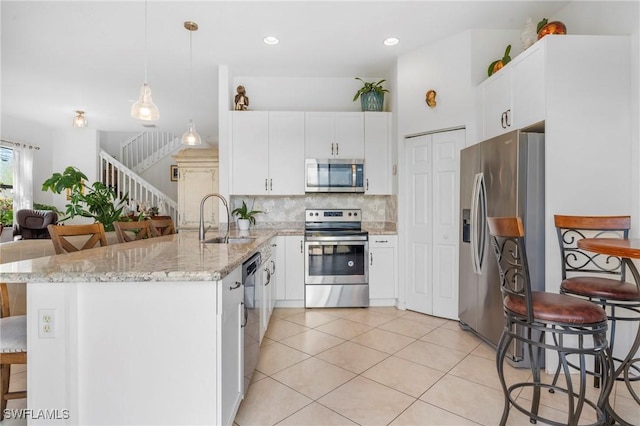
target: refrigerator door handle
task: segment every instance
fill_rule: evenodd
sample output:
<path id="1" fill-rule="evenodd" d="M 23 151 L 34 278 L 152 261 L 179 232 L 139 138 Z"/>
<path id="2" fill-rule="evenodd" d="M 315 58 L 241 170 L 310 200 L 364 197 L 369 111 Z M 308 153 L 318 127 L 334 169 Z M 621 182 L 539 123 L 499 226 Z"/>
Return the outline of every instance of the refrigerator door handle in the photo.
<path id="1" fill-rule="evenodd" d="M 479 173 L 474 176 L 472 192 L 471 209 L 471 242 L 470 246 L 473 269 L 474 273 L 480 275 L 482 269 L 484 258 L 484 250 L 486 234 L 486 191 L 483 173 Z"/>

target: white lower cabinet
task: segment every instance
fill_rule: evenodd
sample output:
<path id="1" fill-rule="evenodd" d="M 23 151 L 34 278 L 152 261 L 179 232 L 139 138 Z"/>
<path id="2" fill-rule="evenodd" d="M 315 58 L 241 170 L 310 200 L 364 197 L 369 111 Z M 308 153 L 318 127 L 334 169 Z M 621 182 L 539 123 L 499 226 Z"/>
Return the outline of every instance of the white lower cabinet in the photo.
<path id="1" fill-rule="evenodd" d="M 274 282 L 275 298 L 279 307 L 300 307 L 304 306 L 304 236 L 280 236 L 275 239 L 277 247 L 272 247 L 272 252 L 276 257 L 273 266 L 276 269 Z"/>
<path id="2" fill-rule="evenodd" d="M 397 297 L 397 235 L 370 235 L 369 242 L 369 281 L 370 305 L 394 305 Z"/>
<path id="3" fill-rule="evenodd" d="M 242 283 L 242 275 L 241 268 L 237 268 L 219 283 L 218 294 L 218 323 L 221 330 L 218 334 L 219 354 L 217 370 L 222 379 L 218 381 L 219 390 L 218 395 L 219 402 L 218 424 L 225 425 L 232 425 L 243 395 L 244 382 L 243 361 L 243 336 L 244 308 L 243 304 L 244 296 L 244 287 Z"/>
<path id="4" fill-rule="evenodd" d="M 263 258 L 260 268 L 262 291 L 262 304 L 260 314 L 260 341 L 261 343 L 268 326 L 272 309 L 271 309 L 273 298 L 272 288 L 274 288 L 275 284 L 272 279 L 271 260 L 271 256 Z"/>

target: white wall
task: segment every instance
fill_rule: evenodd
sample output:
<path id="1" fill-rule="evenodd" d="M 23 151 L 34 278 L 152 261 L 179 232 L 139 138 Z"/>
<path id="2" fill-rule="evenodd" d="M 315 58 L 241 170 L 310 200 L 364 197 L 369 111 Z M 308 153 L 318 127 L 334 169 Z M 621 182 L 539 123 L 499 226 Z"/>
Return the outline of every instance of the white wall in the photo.
<path id="1" fill-rule="evenodd" d="M 121 161 L 120 148 L 121 143 L 130 139 L 134 137 L 141 132 L 107 132 L 101 131 L 99 134 L 99 141 L 100 147 L 110 155 L 115 158 L 119 161 Z"/>

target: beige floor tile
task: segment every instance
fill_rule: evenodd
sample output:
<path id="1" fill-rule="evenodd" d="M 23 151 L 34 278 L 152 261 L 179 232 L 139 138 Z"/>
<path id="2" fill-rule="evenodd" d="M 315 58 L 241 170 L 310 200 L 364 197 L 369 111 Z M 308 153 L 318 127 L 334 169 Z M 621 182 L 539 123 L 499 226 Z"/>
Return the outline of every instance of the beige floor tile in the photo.
<path id="1" fill-rule="evenodd" d="M 415 339 L 392 332 L 379 329 L 376 328 L 352 339 L 351 341 L 389 354 L 393 354 L 415 341 Z"/>
<path id="2" fill-rule="evenodd" d="M 312 402 L 309 398 L 270 378 L 266 378 L 251 385 L 244 400 L 241 404 L 237 415 L 235 421 L 239 426 L 258 425 L 273 425 L 291 415 Z"/>
<path id="3" fill-rule="evenodd" d="M 503 400 L 503 396 L 502 392 L 485 386 L 449 375 L 446 375 L 427 391 L 419 399 L 465 418 L 486 425 L 497 425 L 502 415 Z"/>
<path id="4" fill-rule="evenodd" d="M 471 356 L 472 355 L 478 356 L 495 362 L 496 358 L 496 349 L 491 346 L 485 342 L 483 342 L 471 352 Z"/>
<path id="5" fill-rule="evenodd" d="M 302 426 L 346 426 L 355 425 L 357 424 L 335 412 L 315 402 L 314 402 L 288 417 L 278 424 L 280 426 Z"/>
<path id="6" fill-rule="evenodd" d="M 616 381 L 614 387 L 615 385 L 615 397 L 623 397 L 627 398 L 632 399 L 633 397 L 625 382 L 623 381 Z M 640 381 L 630 382 L 631 387 L 637 396 L 640 397 Z M 13 366 L 12 371 L 13 373 Z"/>
<path id="7" fill-rule="evenodd" d="M 308 311 L 288 317 L 287 316 L 287 321 L 289 321 L 305 327 L 314 328 L 332 321 L 335 321 L 337 317 L 336 316 L 323 313 L 319 310 L 306 310 Z"/>
<path id="8" fill-rule="evenodd" d="M 448 320 L 441 318 L 435 317 L 420 313 L 408 310 L 406 314 L 401 317 L 404 319 L 414 321 L 433 328 L 439 327 L 446 323 Z"/>
<path id="9" fill-rule="evenodd" d="M 408 320 L 403 318 L 396 318 L 396 319 L 381 325 L 378 328 L 400 334 L 417 339 L 425 335 L 435 329 L 436 327 L 427 326 L 415 321 Z"/>
<path id="10" fill-rule="evenodd" d="M 326 314 L 334 316 L 338 318 L 345 318 L 353 314 L 361 311 L 368 308 L 317 308 L 313 310 Z"/>
<path id="11" fill-rule="evenodd" d="M 466 356 L 466 354 L 452 349 L 419 340 L 409 345 L 395 354 L 398 357 L 424 365 L 431 368 L 446 372 L 452 368 Z"/>
<path id="12" fill-rule="evenodd" d="M 359 424 L 368 425 L 386 425 L 390 422 L 414 402 L 413 398 L 363 377 L 356 377 L 320 399 L 318 402 Z"/>
<path id="13" fill-rule="evenodd" d="M 388 354 L 350 342 L 346 342 L 318 354 L 316 357 L 342 368 L 357 374 L 361 373 L 389 356 Z"/>
<path id="14" fill-rule="evenodd" d="M 615 402 L 614 409 L 617 415 L 630 424 L 636 425 L 640 425 L 640 407 L 635 400 L 623 397 L 616 397 Z"/>
<path id="15" fill-rule="evenodd" d="M 292 322 L 285 320 L 276 318 L 271 320 L 268 328 L 265 334 L 267 338 L 278 341 L 280 340 L 308 330 L 308 328 Z"/>
<path id="16" fill-rule="evenodd" d="M 311 355 L 314 355 L 325 350 L 344 342 L 345 340 L 331 335 L 329 334 L 314 330 L 309 330 L 304 332 L 282 340 L 279 342 Z"/>
<path id="17" fill-rule="evenodd" d="M 362 310 L 349 316 L 345 318 L 347 319 L 369 325 L 375 327 L 379 326 L 390 321 L 396 317 L 389 315 L 380 313 L 370 310 Z"/>
<path id="18" fill-rule="evenodd" d="M 420 338 L 420 340 L 443 346 L 448 348 L 457 350 L 462 352 L 469 353 L 479 346 L 481 342 L 481 340 L 472 334 L 468 333 L 455 331 L 444 328 L 438 328 Z"/>
<path id="19" fill-rule="evenodd" d="M 567 423 L 568 418 L 566 413 L 543 405 L 540 405 L 538 412 L 539 415 L 544 418 L 561 423 Z M 530 425 L 530 418 L 526 415 L 515 408 L 511 406 L 506 424 L 509 426 L 520 426 L 528 424 Z M 516 402 L 529 411 L 531 406 L 531 401 L 521 398 L 517 398 Z M 502 406 L 499 411 L 502 411 Z M 580 423 L 584 425 L 584 422 Z"/>
<path id="20" fill-rule="evenodd" d="M 368 309 L 372 311 L 392 316 L 396 317 L 400 317 L 405 315 L 408 312 L 405 310 L 401 310 L 395 307 L 379 306 L 375 306 L 377 307 L 369 307 Z"/>
<path id="21" fill-rule="evenodd" d="M 309 358 L 309 355 L 305 353 L 276 342 L 265 347 L 261 348 L 260 355 L 256 369 L 264 374 L 269 376 L 275 373 L 293 365 L 305 359 Z"/>
<path id="22" fill-rule="evenodd" d="M 440 426 L 456 426 L 475 425 L 479 424 L 422 401 L 417 400 L 390 424 L 390 426 L 415 426 L 419 425 Z"/>
<path id="23" fill-rule="evenodd" d="M 449 373 L 449 374 L 485 385 L 501 391 L 502 389 L 497 372 L 497 369 L 495 361 L 473 355 L 469 355 L 455 366 Z M 508 386 L 514 383 L 527 381 L 531 377 L 531 373 L 529 369 L 513 368 L 505 362 L 504 369 L 505 380 Z"/>
<path id="24" fill-rule="evenodd" d="M 362 373 L 363 376 L 414 397 L 417 398 L 441 378 L 445 373 L 416 363 L 392 356 L 383 361 Z"/>
<path id="25" fill-rule="evenodd" d="M 272 317 L 285 319 L 284 318 L 305 312 L 305 308 L 274 308 L 272 315 Z"/>
<path id="26" fill-rule="evenodd" d="M 254 383 L 267 377 L 266 375 L 256 370 L 253 373 L 251 380 L 251 383 Z"/>
<path id="27" fill-rule="evenodd" d="M 260 344 L 260 347 L 263 347 L 274 343 L 277 341 L 268 338 L 267 336 L 266 338 L 266 334 L 265 332 L 265 336 Z"/>
<path id="28" fill-rule="evenodd" d="M 458 321 L 454 320 L 448 320 L 440 327 L 455 331 L 462 331 L 464 332 L 465 331 L 461 329 Z"/>
<path id="29" fill-rule="evenodd" d="M 364 324 L 344 319 L 336 319 L 338 320 L 322 325 L 315 329 L 348 340 L 364 333 L 372 329 L 374 327 Z"/>
<path id="30" fill-rule="evenodd" d="M 291 367 L 285 369 L 273 375 L 272 377 L 282 383 L 307 396 L 315 400 L 355 377 L 355 374 L 322 360 L 315 358 L 309 358 Z"/>

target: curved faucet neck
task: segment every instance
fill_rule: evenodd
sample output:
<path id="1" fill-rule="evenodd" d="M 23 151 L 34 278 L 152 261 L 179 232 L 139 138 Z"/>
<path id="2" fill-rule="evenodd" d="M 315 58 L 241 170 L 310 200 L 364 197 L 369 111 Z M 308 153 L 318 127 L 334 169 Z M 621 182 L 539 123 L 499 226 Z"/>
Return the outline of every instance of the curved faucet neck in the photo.
<path id="1" fill-rule="evenodd" d="M 207 199 L 212 197 L 216 197 L 220 199 L 225 207 L 227 215 L 227 229 L 225 237 L 225 243 L 228 243 L 229 239 L 230 229 L 230 223 L 231 219 L 230 212 L 227 200 L 221 194 L 215 193 L 211 193 L 204 196 L 200 202 L 199 221 L 199 239 L 202 243 L 205 239 L 204 214 L 204 205 Z"/>

